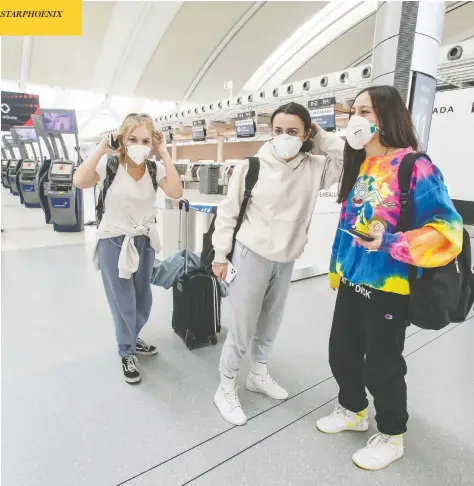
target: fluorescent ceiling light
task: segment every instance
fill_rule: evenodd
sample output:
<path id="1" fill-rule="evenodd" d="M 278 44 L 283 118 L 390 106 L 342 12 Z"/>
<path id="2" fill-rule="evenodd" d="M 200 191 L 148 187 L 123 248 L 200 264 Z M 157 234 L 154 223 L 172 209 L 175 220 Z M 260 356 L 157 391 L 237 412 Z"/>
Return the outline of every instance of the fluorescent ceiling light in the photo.
<path id="1" fill-rule="evenodd" d="M 340 36 L 354 25 L 376 11 L 377 1 L 333 0 L 302 26 L 273 53 L 255 73 L 245 85 L 243 91 L 247 92 L 256 91 L 269 84 L 273 86 L 282 84 L 319 51 Z"/>

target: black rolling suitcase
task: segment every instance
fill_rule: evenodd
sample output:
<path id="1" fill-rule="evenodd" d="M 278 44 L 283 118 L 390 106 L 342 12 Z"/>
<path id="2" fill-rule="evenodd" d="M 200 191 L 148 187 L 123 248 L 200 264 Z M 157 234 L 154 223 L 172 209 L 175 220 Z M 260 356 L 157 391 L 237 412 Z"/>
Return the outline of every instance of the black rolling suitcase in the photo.
<path id="1" fill-rule="evenodd" d="M 202 269 L 188 272 L 188 247 L 186 243 L 186 254 L 185 273 L 184 277 L 173 285 L 173 310 L 172 325 L 173 329 L 184 341 L 188 349 L 217 344 L 217 333 L 221 330 L 220 319 L 220 294 L 216 277 L 207 273 Z M 181 250 L 181 231 L 183 215 L 183 207 L 186 213 L 186 242 L 188 241 L 187 234 L 188 226 L 189 202 L 182 199 L 179 203 L 180 214 L 179 223 L 179 229 L 180 239 L 179 246 Z"/>

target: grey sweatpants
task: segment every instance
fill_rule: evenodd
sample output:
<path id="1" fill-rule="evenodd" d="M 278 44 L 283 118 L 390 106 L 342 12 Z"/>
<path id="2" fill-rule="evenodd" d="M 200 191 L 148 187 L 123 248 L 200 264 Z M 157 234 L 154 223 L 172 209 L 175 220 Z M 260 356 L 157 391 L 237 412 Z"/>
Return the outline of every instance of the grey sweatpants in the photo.
<path id="1" fill-rule="evenodd" d="M 129 279 L 119 279 L 118 261 L 124 236 L 100 240 L 98 249 L 99 253 L 99 263 L 106 294 L 114 322 L 119 354 L 123 356 L 134 354 L 139 333 L 148 321 L 152 306 L 151 277 L 156 252 L 151 248 L 149 237 L 140 235 L 133 238 L 139 254 L 139 267 L 136 273 Z"/>
<path id="2" fill-rule="evenodd" d="M 279 263 L 268 260 L 256 254 L 237 241 L 232 262 L 238 273 L 229 288 L 229 299 L 230 313 L 228 325 L 228 334 L 223 349 L 220 362 L 220 374 L 228 378 L 234 378 L 238 372 L 241 361 L 249 347 L 251 361 L 266 363 L 281 323 L 291 280 L 294 262 L 286 263 Z"/>

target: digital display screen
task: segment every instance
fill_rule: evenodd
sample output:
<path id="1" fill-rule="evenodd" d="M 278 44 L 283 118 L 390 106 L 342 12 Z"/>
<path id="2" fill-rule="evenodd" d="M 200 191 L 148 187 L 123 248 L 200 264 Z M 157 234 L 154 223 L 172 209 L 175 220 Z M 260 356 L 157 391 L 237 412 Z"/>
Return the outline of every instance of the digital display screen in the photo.
<path id="1" fill-rule="evenodd" d="M 169 131 L 163 131 L 163 134 L 165 138 L 165 140 L 167 144 L 171 144 L 173 140 L 172 133 Z"/>
<path id="2" fill-rule="evenodd" d="M 194 141 L 205 141 L 206 139 L 206 131 L 204 126 L 193 126 L 192 131 L 192 137 Z"/>
<path id="3" fill-rule="evenodd" d="M 1 162 L 1 166 L 4 167 L 6 167 L 8 164 L 8 160 L 2 160 Z"/>
<path id="4" fill-rule="evenodd" d="M 51 175 L 65 175 L 63 176 L 71 175 L 73 170 L 73 165 L 71 164 L 66 164 L 56 163 L 52 165 L 51 170 Z"/>
<path id="5" fill-rule="evenodd" d="M 44 130 L 49 133 L 72 134 L 77 133 L 77 126 L 75 114 L 74 110 L 41 110 Z"/>
<path id="6" fill-rule="evenodd" d="M 236 127 L 236 133 L 238 138 L 243 138 L 254 137 L 256 130 L 256 126 L 253 118 L 246 118 L 248 119 L 243 119 L 235 121 Z"/>
<path id="7" fill-rule="evenodd" d="M 326 130 L 330 131 L 334 131 L 336 126 L 335 111 L 335 107 L 336 101 L 335 97 L 330 97 L 314 100 L 309 101 L 308 106 L 312 121 L 316 123 L 321 127 Z"/>
<path id="8" fill-rule="evenodd" d="M 10 164 L 10 168 L 9 166 L 10 170 L 12 168 L 14 168 L 18 165 L 18 161 L 16 160 L 12 160 Z"/>
<path id="9" fill-rule="evenodd" d="M 34 128 L 15 127 L 14 129 L 17 135 L 19 141 L 24 142 L 35 142 L 37 141 L 37 137 L 36 132 Z"/>
<path id="10" fill-rule="evenodd" d="M 37 163 L 35 162 L 23 162 L 22 165 L 22 170 L 28 170 L 35 171 Z"/>

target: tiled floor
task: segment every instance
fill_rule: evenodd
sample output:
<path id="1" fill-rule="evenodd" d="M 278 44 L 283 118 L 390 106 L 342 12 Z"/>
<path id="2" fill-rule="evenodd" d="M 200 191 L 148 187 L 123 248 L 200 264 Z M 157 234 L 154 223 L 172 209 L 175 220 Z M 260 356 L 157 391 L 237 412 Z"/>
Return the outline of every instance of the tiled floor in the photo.
<path id="1" fill-rule="evenodd" d="M 325 277 L 292 284 L 284 322 L 271 359 L 270 370 L 290 392 L 291 398 L 282 404 L 244 390 L 245 368 L 240 379 L 242 403 L 251 419 L 245 427 L 235 428 L 221 419 L 212 402 L 218 379 L 217 365 L 225 331 L 220 335 L 220 345 L 190 352 L 170 329 L 171 294 L 154 288 L 154 307 L 144 337 L 159 346 L 160 356 L 139 361 L 145 378 L 139 387 L 130 387 L 123 382 L 120 362 L 115 353 L 113 328 L 100 279 L 91 264 L 91 242 L 94 235 L 76 235 L 77 240 L 65 240 L 49 228 L 42 228 L 41 215 L 17 206 L 2 189 L 4 204 L 2 218 L 2 281 L 2 484 L 9 486 L 112 486 L 122 484 L 133 486 L 218 485 L 272 486 L 439 485 L 474 485 L 474 394 L 473 367 L 474 319 L 438 333 L 409 328 L 407 343 L 410 422 L 405 457 L 385 470 L 370 474 L 354 467 L 350 457 L 374 431 L 374 424 L 368 434 L 327 436 L 316 432 L 315 419 L 332 409 L 337 390 L 327 362 L 327 346 L 335 294 L 328 290 Z"/>

